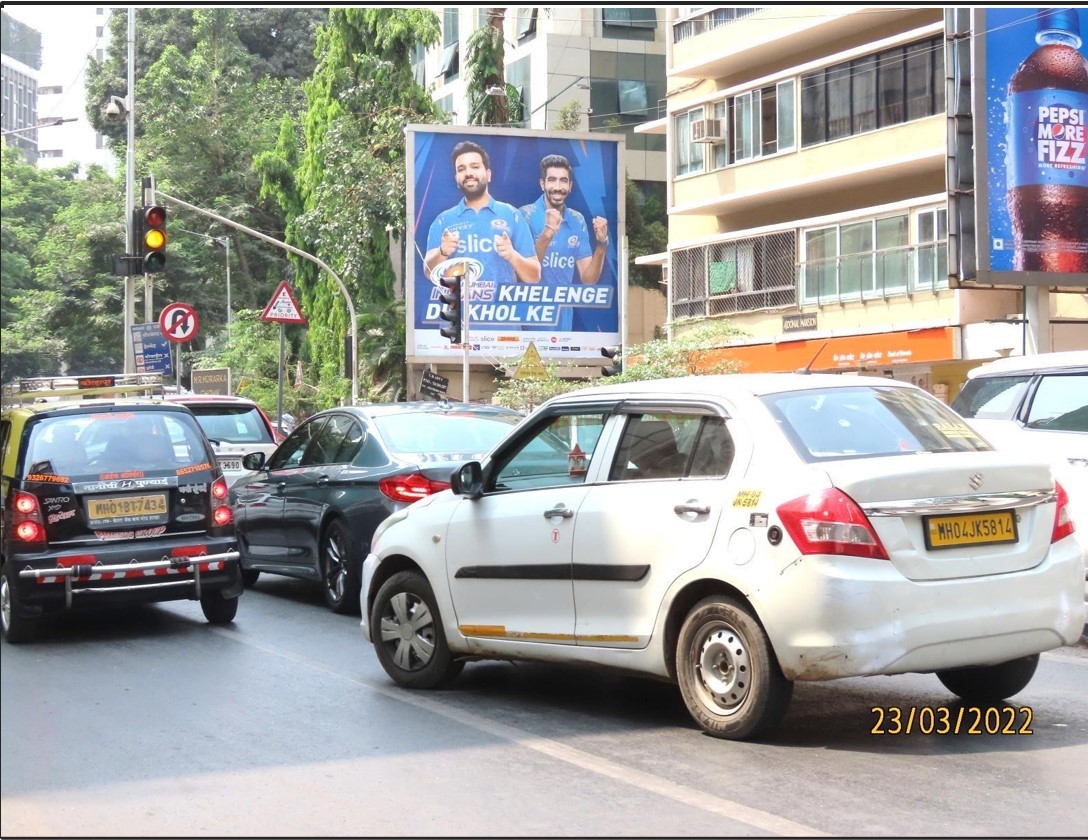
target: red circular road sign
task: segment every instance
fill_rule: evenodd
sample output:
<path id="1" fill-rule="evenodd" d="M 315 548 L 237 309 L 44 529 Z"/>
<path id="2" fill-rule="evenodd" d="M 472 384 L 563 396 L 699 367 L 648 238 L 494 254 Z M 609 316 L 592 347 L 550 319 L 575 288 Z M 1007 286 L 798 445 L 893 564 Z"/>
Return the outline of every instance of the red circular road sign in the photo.
<path id="1" fill-rule="evenodd" d="M 167 305 L 161 312 L 159 318 L 159 327 L 164 336 L 170 341 L 176 343 L 182 343 L 190 341 L 196 334 L 199 324 L 199 318 L 194 308 L 186 303 L 177 302 Z"/>

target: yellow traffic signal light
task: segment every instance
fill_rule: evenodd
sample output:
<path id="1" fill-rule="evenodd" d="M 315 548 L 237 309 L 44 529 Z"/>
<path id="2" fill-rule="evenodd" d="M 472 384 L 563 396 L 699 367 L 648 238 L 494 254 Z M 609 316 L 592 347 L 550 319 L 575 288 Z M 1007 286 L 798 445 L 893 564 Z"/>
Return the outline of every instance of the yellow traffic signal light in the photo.
<path id="1" fill-rule="evenodd" d="M 161 206 L 146 206 L 137 211 L 139 224 L 138 233 L 138 245 L 144 273 L 162 272 L 165 268 L 165 249 L 167 238 L 165 229 L 166 219 L 166 209 Z"/>

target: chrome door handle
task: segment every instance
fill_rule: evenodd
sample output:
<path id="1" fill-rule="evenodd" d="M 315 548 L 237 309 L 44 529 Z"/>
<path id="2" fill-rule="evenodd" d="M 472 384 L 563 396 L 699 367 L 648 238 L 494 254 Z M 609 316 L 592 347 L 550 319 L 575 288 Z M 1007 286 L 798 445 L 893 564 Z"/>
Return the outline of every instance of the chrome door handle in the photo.
<path id="1" fill-rule="evenodd" d="M 544 512 L 544 517 L 547 518 L 555 517 L 570 518 L 574 516 L 574 511 L 568 508 L 564 505 L 559 505 L 552 509 Z"/>
<path id="2" fill-rule="evenodd" d="M 710 506 L 691 502 L 681 504 L 677 504 L 674 508 L 674 512 L 679 515 L 687 513 L 692 513 L 700 515 L 705 515 L 710 513 Z"/>
<path id="3" fill-rule="evenodd" d="M 324 486 L 329 484 L 331 479 L 326 475 L 320 475 L 316 480 L 316 484 L 319 486 Z"/>

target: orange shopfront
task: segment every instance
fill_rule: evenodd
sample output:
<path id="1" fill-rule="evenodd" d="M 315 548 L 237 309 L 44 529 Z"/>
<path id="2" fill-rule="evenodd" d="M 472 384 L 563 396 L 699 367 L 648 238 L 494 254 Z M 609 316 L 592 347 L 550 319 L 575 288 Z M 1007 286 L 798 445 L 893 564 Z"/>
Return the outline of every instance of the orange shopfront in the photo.
<path id="1" fill-rule="evenodd" d="M 730 346 L 702 353 L 697 366 L 701 372 L 720 362 L 733 361 L 740 372 L 784 372 L 807 368 L 815 372 L 862 372 L 893 376 L 917 383 L 930 390 L 941 375 L 934 365 L 958 364 L 960 356 L 958 329 L 954 327 L 928 328 L 846 336 L 779 341 L 775 343 Z"/>

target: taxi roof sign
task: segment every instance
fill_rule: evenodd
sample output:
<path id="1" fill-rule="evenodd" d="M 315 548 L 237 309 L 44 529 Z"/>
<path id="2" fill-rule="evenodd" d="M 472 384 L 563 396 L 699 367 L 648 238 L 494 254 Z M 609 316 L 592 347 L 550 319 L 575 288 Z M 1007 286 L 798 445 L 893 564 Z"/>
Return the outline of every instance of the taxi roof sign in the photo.
<path id="1" fill-rule="evenodd" d="M 285 281 L 282 281 L 261 316 L 261 321 L 271 322 L 304 324 L 308 323 L 305 318 L 289 284 Z"/>

